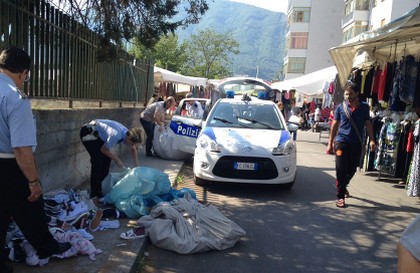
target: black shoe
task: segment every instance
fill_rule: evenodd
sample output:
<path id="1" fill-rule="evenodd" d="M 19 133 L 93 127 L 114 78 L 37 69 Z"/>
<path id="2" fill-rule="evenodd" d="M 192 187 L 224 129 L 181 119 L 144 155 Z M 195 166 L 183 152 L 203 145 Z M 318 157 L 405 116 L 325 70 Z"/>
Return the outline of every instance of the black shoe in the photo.
<path id="1" fill-rule="evenodd" d="M 155 157 L 157 156 L 153 153 L 147 153 L 146 156 L 149 157 Z"/>
<path id="2" fill-rule="evenodd" d="M 68 242 L 64 243 L 58 242 L 58 246 L 57 249 L 48 255 L 44 256 L 45 255 L 39 255 L 40 260 L 41 259 L 44 259 L 49 257 L 55 254 L 59 255 L 65 252 L 71 248 L 71 244 Z"/>
<path id="3" fill-rule="evenodd" d="M 58 242 L 59 246 L 55 252 L 52 254 L 58 254 L 58 255 L 63 253 L 70 249 L 71 248 L 71 244 L 69 242 L 63 243 Z"/>

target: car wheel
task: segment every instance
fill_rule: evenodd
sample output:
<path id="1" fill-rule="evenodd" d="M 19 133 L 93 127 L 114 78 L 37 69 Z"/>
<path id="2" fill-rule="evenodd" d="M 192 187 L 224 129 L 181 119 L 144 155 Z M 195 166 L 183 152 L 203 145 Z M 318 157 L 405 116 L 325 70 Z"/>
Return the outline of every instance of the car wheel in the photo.
<path id="1" fill-rule="evenodd" d="M 207 181 L 203 179 L 199 178 L 195 176 L 194 175 L 195 180 L 194 182 L 196 184 L 194 185 L 203 186 L 207 184 Z"/>

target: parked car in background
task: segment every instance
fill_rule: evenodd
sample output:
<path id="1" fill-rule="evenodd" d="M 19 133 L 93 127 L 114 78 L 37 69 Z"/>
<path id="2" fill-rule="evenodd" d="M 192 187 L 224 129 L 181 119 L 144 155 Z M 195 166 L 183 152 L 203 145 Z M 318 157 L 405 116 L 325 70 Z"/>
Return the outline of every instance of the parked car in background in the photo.
<path id="1" fill-rule="evenodd" d="M 243 95 L 233 95 L 233 92 L 227 92 L 227 98 L 219 99 L 212 108 L 207 119 L 203 123 L 203 128 L 198 138 L 194 155 L 193 169 L 196 185 L 202 185 L 209 181 L 218 182 L 229 182 L 275 184 L 280 184 L 288 188 L 293 186 L 296 176 L 297 169 L 296 162 L 296 147 L 289 131 L 297 130 L 297 126 L 292 124 L 288 126 L 275 103 L 269 100 L 264 100 L 248 95 L 252 89 L 241 88 Z M 227 90 L 235 86 L 224 85 Z M 262 86 L 258 85 L 257 90 Z"/>

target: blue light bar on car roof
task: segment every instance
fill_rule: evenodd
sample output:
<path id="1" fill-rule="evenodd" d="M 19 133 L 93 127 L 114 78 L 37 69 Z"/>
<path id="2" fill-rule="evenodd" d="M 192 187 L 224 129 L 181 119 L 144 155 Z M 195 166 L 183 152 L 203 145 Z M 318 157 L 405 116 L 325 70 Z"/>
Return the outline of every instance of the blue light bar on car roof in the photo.
<path id="1" fill-rule="evenodd" d="M 234 91 L 227 91 L 226 94 L 226 98 L 234 98 Z"/>

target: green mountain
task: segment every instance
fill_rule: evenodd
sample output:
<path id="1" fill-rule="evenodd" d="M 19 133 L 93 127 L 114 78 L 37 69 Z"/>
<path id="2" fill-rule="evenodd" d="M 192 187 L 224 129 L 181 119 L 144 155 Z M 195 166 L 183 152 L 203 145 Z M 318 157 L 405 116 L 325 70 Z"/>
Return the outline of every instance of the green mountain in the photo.
<path id="1" fill-rule="evenodd" d="M 258 77 L 270 81 L 278 77 L 279 73 L 282 69 L 285 44 L 285 32 L 287 25 L 287 17 L 284 13 L 271 11 L 245 4 L 236 2 L 230 2 L 226 0 L 215 0 L 215 2 L 209 1 L 209 9 L 198 24 L 192 25 L 185 29 L 179 28 L 176 32 L 181 42 L 189 39 L 190 35 L 210 27 L 221 33 L 231 31 L 233 37 L 240 45 L 240 54 L 232 56 L 233 60 L 232 71 L 233 75 L 238 76 L 248 76 L 255 77 L 258 70 Z"/>

